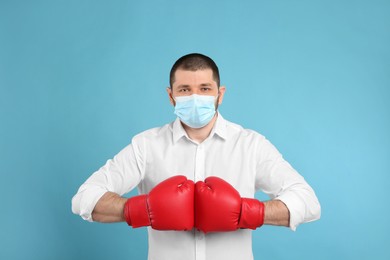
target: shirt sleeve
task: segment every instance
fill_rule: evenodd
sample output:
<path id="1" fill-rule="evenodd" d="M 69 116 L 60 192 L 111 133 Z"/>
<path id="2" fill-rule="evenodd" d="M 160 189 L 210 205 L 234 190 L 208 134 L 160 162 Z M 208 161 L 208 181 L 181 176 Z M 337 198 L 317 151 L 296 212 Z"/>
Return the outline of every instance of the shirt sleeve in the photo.
<path id="1" fill-rule="evenodd" d="M 72 210 L 74 214 L 78 214 L 85 220 L 92 222 L 92 212 L 99 199 L 108 191 L 116 193 L 121 196 L 130 191 L 139 184 L 143 177 L 143 170 L 144 162 L 141 150 L 137 141 L 136 143 L 133 138 L 133 143 L 127 146 L 111 159 L 107 161 L 105 165 L 91 175 L 80 187 L 72 199 Z"/>
<path id="2" fill-rule="evenodd" d="M 294 232 L 299 224 L 316 220 L 320 218 L 321 208 L 318 200 L 313 190 L 300 174 L 295 170 L 291 166 L 288 162 L 284 160 L 282 156 L 278 151 L 268 140 L 264 139 L 259 148 L 259 162 L 257 166 L 256 185 L 256 189 L 260 189 L 272 199 L 276 199 L 281 201 L 288 207 L 290 214 L 290 227 Z"/>

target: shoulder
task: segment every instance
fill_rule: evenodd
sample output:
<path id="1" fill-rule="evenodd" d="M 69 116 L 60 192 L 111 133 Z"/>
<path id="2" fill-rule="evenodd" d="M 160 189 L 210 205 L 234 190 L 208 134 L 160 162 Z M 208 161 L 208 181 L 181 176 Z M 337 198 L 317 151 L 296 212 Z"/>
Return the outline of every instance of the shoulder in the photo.
<path id="1" fill-rule="evenodd" d="M 238 124 L 225 120 L 226 124 L 226 128 L 228 133 L 230 137 L 250 139 L 257 141 L 262 141 L 266 139 L 263 135 L 258 132 L 254 130 L 245 128 L 242 126 Z"/>
<path id="2" fill-rule="evenodd" d="M 271 155 L 274 158 L 279 158 L 280 154 L 276 147 L 263 135 L 255 130 L 244 128 L 240 125 L 231 122 L 227 122 L 227 126 L 230 139 L 228 141 L 234 143 L 236 147 L 240 146 L 247 151 L 255 151 L 262 158 L 270 158 Z"/>
<path id="3" fill-rule="evenodd" d="M 154 127 L 139 133 L 132 138 L 132 143 L 137 143 L 159 139 L 163 138 L 164 139 L 168 138 L 172 136 L 172 126 L 173 122 L 172 122 L 159 127 Z"/>

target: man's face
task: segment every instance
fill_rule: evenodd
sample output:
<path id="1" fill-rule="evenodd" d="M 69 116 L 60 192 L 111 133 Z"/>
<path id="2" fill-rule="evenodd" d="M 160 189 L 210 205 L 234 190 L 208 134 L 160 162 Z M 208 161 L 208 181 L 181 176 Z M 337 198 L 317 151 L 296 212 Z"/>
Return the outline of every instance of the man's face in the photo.
<path id="1" fill-rule="evenodd" d="M 180 96 L 188 96 L 193 94 L 213 96 L 216 97 L 219 95 L 217 105 L 221 104 L 225 90 L 225 87 L 222 86 L 218 88 L 217 84 L 213 78 L 213 73 L 211 69 L 207 69 L 194 71 L 182 70 L 178 69 L 175 73 L 175 80 L 173 83 L 172 88 L 167 88 L 168 95 L 172 104 L 175 105 L 175 102 L 173 98 Z"/>

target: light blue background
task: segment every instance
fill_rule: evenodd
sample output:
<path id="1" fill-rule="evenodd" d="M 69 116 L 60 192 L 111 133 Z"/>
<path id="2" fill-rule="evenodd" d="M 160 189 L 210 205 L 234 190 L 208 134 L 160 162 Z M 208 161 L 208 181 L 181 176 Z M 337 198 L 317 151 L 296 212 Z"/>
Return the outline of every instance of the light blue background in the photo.
<path id="1" fill-rule="evenodd" d="M 71 213 L 71 199 L 83 181 L 127 144 L 136 133 L 168 122 L 175 119 L 165 91 L 171 66 L 177 58 L 190 52 L 200 52 L 212 57 L 220 67 L 222 84 L 227 87 L 224 103 L 220 109 L 225 118 L 264 134 L 314 188 L 322 205 L 322 220 L 300 226 L 296 232 L 280 227 L 264 227 L 252 233 L 255 259 L 390 259 L 389 189 L 390 149 L 390 2 L 377 0 L 355 1 L 340 0 L 260 1 L 187 1 L 183 0 L 131 1 L 70 1 L 50 0 L 22 1 L 0 0 L 0 168 L 1 174 L 0 259 L 147 259 L 146 228 L 132 230 L 124 224 L 108 224 L 88 223 Z"/>

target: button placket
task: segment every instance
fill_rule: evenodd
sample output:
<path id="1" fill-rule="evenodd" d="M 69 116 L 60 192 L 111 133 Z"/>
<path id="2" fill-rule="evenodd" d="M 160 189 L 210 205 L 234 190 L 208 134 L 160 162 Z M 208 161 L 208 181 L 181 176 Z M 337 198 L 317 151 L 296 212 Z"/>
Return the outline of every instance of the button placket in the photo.
<path id="1" fill-rule="evenodd" d="M 205 172 L 205 157 L 203 145 L 198 145 L 197 148 L 196 152 L 195 165 L 195 181 L 202 181 L 204 180 Z"/>
<path id="2" fill-rule="evenodd" d="M 200 181 L 204 181 L 205 173 L 205 153 L 204 148 L 202 144 L 201 144 L 199 145 L 198 145 L 196 150 L 195 167 L 195 182 Z M 196 255 L 196 259 L 199 260 L 205 260 L 206 258 L 206 247 L 205 234 L 202 232 L 196 230 L 195 233 Z"/>

